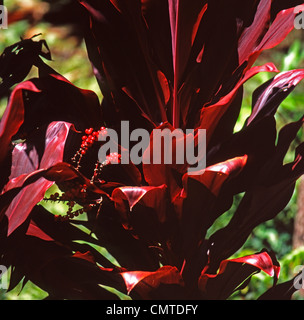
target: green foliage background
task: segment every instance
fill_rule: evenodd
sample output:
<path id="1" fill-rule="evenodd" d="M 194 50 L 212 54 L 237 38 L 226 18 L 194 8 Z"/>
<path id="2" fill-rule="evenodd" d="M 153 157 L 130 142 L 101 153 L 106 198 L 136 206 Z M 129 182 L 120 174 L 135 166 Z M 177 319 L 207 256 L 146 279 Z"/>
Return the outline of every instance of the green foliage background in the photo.
<path id="1" fill-rule="evenodd" d="M 79 87 L 92 90 L 97 93 L 100 99 L 103 98 L 93 74 L 85 49 L 85 44 L 72 34 L 69 27 L 56 27 L 44 22 L 33 25 L 24 19 L 12 24 L 5 30 L 0 30 L 0 53 L 8 46 L 20 40 L 20 37 L 28 38 L 41 32 L 40 38 L 46 40 L 51 51 L 53 60 L 48 64 Z M 294 218 L 297 211 L 297 189 L 289 204 L 276 218 L 257 227 L 253 232 L 241 250 L 235 254 L 235 257 L 258 252 L 264 247 L 275 252 L 281 265 L 281 273 L 279 282 L 288 281 L 295 273 L 294 268 L 299 265 L 304 265 L 304 248 L 292 249 L 292 238 Z M 304 30 L 293 30 L 285 41 L 274 49 L 264 52 L 258 60 L 257 65 L 273 61 L 280 71 L 290 70 L 296 68 L 304 68 Z M 303 113 L 304 107 L 304 83 L 301 83 L 281 105 L 277 114 L 278 129 L 288 122 L 298 120 Z M 255 89 L 273 76 L 273 74 L 261 73 L 256 76 L 245 84 L 242 110 L 234 131 L 240 130 L 251 111 L 251 104 L 252 94 Z M 232 296 L 231 299 L 256 299 L 272 285 L 272 279 L 262 272 L 253 277 L 248 287 Z M 10 300 L 14 299 L 25 300 L 45 299 L 48 294 L 40 289 L 31 282 L 27 282 L 23 289 L 21 284 L 11 291 L 7 293 L 0 289 L 0 300 Z M 227 224 L 242 196 L 237 195 L 233 205 L 229 211 L 219 218 L 209 231 L 209 235 Z M 6 0 L 5 4 L 10 12 L 18 8 L 34 7 L 42 2 L 37 0 L 20 1 L 16 0 Z M 2 116 L 7 103 L 7 98 L 0 99 L 0 116 Z M 293 160 L 293 148 L 291 148 L 285 160 Z M 303 293 L 299 292 L 294 295 L 293 299 L 304 299 Z M 49 209 L 53 211 L 61 211 L 65 209 L 57 206 Z M 36 71 L 34 67 L 29 77 L 36 77 Z M 301 131 L 298 137 L 299 141 L 303 141 L 304 135 Z"/>

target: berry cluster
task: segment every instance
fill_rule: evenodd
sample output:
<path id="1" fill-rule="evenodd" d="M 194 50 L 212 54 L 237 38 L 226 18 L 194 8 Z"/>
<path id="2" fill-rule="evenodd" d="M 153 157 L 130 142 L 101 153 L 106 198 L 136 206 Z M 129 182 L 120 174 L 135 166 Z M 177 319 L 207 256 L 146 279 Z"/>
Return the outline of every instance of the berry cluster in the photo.
<path id="1" fill-rule="evenodd" d="M 68 190 L 64 192 L 61 195 L 57 192 L 51 195 L 49 199 L 45 199 L 45 200 L 56 201 L 72 201 L 76 199 L 83 200 L 86 198 L 87 192 L 87 186 L 86 184 L 82 184 L 75 182 L 70 182 L 65 182 L 64 187 L 65 190 Z"/>
<path id="2" fill-rule="evenodd" d="M 106 128 L 102 126 L 99 130 L 95 131 L 91 128 L 85 130 L 85 135 L 82 136 L 82 143 L 79 149 L 71 160 L 72 160 L 72 162 L 76 163 L 76 169 L 78 170 L 80 167 L 80 163 L 82 159 L 82 158 L 87 152 L 89 148 L 93 145 L 95 141 L 98 141 L 98 138 L 100 134 L 106 133 Z"/>
<path id="3" fill-rule="evenodd" d="M 65 221 L 73 218 L 78 216 L 83 213 L 91 211 L 94 207 L 101 203 L 102 198 L 99 202 L 86 204 L 81 209 L 73 210 L 77 202 L 85 203 L 87 195 L 87 185 L 85 184 L 76 183 L 70 182 L 65 183 L 65 189 L 68 191 L 63 192 L 61 195 L 57 192 L 53 194 L 48 198 L 44 198 L 45 201 L 61 202 L 66 202 L 68 209 L 66 215 L 63 216 L 59 215 L 55 215 L 55 219 L 58 221 Z"/>
<path id="4" fill-rule="evenodd" d="M 91 210 L 92 210 L 93 207 L 97 205 L 95 204 L 88 204 L 90 205 L 86 205 L 82 208 L 74 211 L 72 211 L 73 209 L 74 208 L 70 207 L 69 208 L 66 215 L 63 216 L 59 215 L 55 215 L 55 220 L 58 221 L 66 221 L 70 219 L 71 219 Z"/>
<path id="5" fill-rule="evenodd" d="M 89 203 L 86 199 L 87 195 L 87 184 L 82 184 L 70 182 L 65 182 L 64 189 L 65 191 L 61 195 L 57 192 L 51 195 L 50 198 L 46 198 L 43 200 L 50 201 L 62 201 L 67 203 L 68 207 L 67 213 L 63 216 L 59 215 L 55 215 L 55 219 L 59 221 L 65 221 L 73 218 L 83 213 L 91 210 L 99 204 L 99 211 L 102 201 L 102 197 L 97 201 L 93 203 L 86 204 L 80 209 L 72 211 L 77 202 L 84 203 Z M 97 141 L 100 134 L 106 134 L 107 132 L 105 127 L 101 127 L 99 130 L 95 131 L 91 128 L 85 130 L 85 134 L 82 138 L 82 142 L 80 148 L 71 160 L 76 164 L 77 171 L 80 167 L 80 164 L 83 157 L 87 152 L 90 147 Z M 96 181 L 101 182 L 100 178 L 102 169 L 107 165 L 112 164 L 116 164 L 120 163 L 121 157 L 117 152 L 109 154 L 106 158 L 106 160 L 101 163 L 97 160 L 92 177 L 90 182 L 93 183 Z"/>

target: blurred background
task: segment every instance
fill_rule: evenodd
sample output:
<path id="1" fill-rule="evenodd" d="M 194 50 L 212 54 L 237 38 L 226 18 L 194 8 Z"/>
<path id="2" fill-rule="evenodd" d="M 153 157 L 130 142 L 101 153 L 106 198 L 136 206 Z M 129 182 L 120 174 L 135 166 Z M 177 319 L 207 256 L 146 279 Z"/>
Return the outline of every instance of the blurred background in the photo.
<path id="1" fill-rule="evenodd" d="M 93 90 L 102 99 L 101 93 L 93 74 L 87 55 L 77 19 L 77 1 L 69 0 L 55 0 L 51 1 L 33 0 L 5 0 L 3 4 L 7 7 L 9 14 L 9 24 L 8 29 L 0 29 L 0 55 L 6 47 L 26 38 L 39 34 L 36 40 L 45 39 L 51 51 L 53 61 L 46 61 L 50 66 L 80 88 Z M 234 257 L 255 253 L 264 248 L 274 251 L 281 265 L 281 273 L 279 282 L 287 281 L 296 274 L 295 268 L 300 265 L 304 265 L 304 177 L 298 183 L 293 196 L 287 207 L 274 219 L 259 226 L 255 229 L 243 247 Z M 284 41 L 274 49 L 263 52 L 255 65 L 259 65 L 268 62 L 273 62 L 280 71 L 284 71 L 299 68 L 304 68 L 304 30 L 298 30 L 294 29 Z M 289 122 L 298 120 L 304 114 L 304 80 L 280 106 L 276 116 L 278 129 Z M 251 111 L 252 94 L 255 89 L 274 75 L 262 72 L 247 82 L 244 87 L 243 107 L 234 131 L 240 130 Z M 231 299 L 256 299 L 272 285 L 272 279 L 262 272 L 253 277 L 248 287 L 232 296 Z M 14 299 L 25 300 L 43 299 L 48 295 L 32 283 L 28 281 L 24 288 L 18 286 L 7 294 L 0 288 L 0 300 L 10 300 Z M 216 221 L 215 225 L 209 230 L 209 236 L 216 230 L 225 226 L 235 210 L 242 196 L 235 196 L 233 207 Z M 296 144 L 291 147 L 286 157 L 285 162 L 293 161 L 295 145 L 304 139 L 303 127 L 297 138 Z M 0 118 L 6 108 L 8 96 L 0 99 Z M 292 298 L 304 300 L 304 291 L 300 290 Z M 36 77 L 36 71 L 34 67 L 28 77 Z M 52 208 L 53 211 L 62 210 L 62 208 Z"/>

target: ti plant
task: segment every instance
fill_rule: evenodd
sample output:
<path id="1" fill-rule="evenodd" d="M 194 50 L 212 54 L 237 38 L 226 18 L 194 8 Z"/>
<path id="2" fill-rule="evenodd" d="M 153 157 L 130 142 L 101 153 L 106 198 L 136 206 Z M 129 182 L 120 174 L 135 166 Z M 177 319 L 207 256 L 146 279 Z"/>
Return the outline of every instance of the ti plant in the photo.
<path id="1" fill-rule="evenodd" d="M 0 57 L 1 95 L 12 87 L 7 107 L 0 123 L 1 196 L 0 201 L 0 264 L 11 267 L 9 290 L 29 280 L 47 292 L 50 299 L 118 299 L 117 291 L 135 299 L 228 299 L 235 291 L 245 287 L 253 274 L 263 271 L 274 278 L 273 287 L 262 295 L 260 299 L 289 299 L 294 291 L 293 282 L 278 284 L 280 266 L 270 248 L 249 256 L 232 259 L 256 226 L 276 216 L 289 202 L 297 180 L 304 172 L 304 142 L 297 146 L 293 163 L 283 163 L 286 153 L 303 123 L 303 117 L 277 130 L 275 114 L 280 104 L 304 77 L 304 69 L 281 72 L 271 62 L 261 66 L 253 65 L 261 53 L 278 45 L 294 27 L 295 6 L 302 5 L 303 1 L 259 0 L 194 0 L 190 2 L 185 0 L 85 0 L 78 3 L 82 13 L 81 18 L 89 58 L 103 95 L 101 105 L 94 92 L 78 88 L 47 65 L 46 60 L 52 58 L 46 42 L 35 38 L 23 40 L 7 48 Z M 98 163 L 99 135 L 110 128 L 118 131 L 122 120 L 130 121 L 131 129 L 144 128 L 151 133 L 154 128 L 207 129 L 206 169 L 201 174 L 189 175 L 185 164 L 119 164 L 119 154 L 110 154 L 105 163 Z M 252 112 L 239 132 L 233 131 L 241 109 L 244 83 L 259 72 L 273 72 L 274 77 L 255 90 L 252 99 Z M 217 218 L 231 208 L 234 196 L 242 193 L 243 197 L 228 224 L 207 238 L 206 234 Z M 67 208 L 65 215 L 47 211 L 42 201 L 65 203 Z M 38 67 L 38 77 L 24 81 L 32 66 Z M 55 185 L 58 191 L 51 194 L 48 190 Z"/>

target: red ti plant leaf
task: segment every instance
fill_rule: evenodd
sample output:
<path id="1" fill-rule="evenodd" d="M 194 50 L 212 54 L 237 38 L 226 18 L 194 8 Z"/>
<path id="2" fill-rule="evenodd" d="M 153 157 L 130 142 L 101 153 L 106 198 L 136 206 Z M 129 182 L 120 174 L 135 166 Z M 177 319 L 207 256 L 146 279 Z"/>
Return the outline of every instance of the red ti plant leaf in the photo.
<path id="1" fill-rule="evenodd" d="M 177 153 L 181 146 L 183 151 L 186 139 L 186 135 L 183 133 L 179 136 L 172 139 L 172 146 L 171 150 L 165 150 L 165 145 L 161 143 L 161 148 L 158 144 L 156 150 L 154 150 L 155 143 L 154 140 L 155 137 L 152 132 L 150 136 L 150 141 L 149 145 L 145 151 L 143 155 L 143 171 L 146 182 L 151 186 L 158 186 L 163 184 L 167 185 L 172 200 L 181 190 L 180 185 L 173 173 L 174 170 L 180 173 L 178 174 L 183 174 L 186 172 L 187 166 L 185 155 L 183 155 L 184 159 L 184 164 L 177 164 Z M 175 129 L 167 122 L 154 129 L 162 130 L 163 131 L 171 132 Z M 167 164 L 164 159 L 165 155 L 169 151 L 172 157 L 171 164 Z M 159 155 L 162 157 L 159 164 L 155 163 L 154 159 L 154 155 L 158 156 Z"/>
<path id="2" fill-rule="evenodd" d="M 121 273 L 126 285 L 127 291 L 130 295 L 143 299 L 148 300 L 157 298 L 160 299 L 166 299 L 173 294 L 176 297 L 178 297 L 180 293 L 180 288 L 184 286 L 183 280 L 177 268 L 170 266 L 164 266 L 154 272 L 140 272 L 142 271 L 125 272 Z"/>
<path id="3" fill-rule="evenodd" d="M 89 13 L 91 32 L 87 34 L 86 42 L 89 56 L 95 68 L 97 77 L 105 98 L 104 109 L 105 121 L 110 124 L 117 123 L 121 118 L 130 120 L 132 126 L 137 121 L 141 121 L 142 126 L 151 128 L 168 119 L 165 112 L 168 90 L 168 81 L 159 68 L 150 59 L 150 49 L 146 37 L 146 25 L 142 17 L 141 4 L 136 1 L 123 2 L 118 0 L 114 2 L 107 1 L 100 3 L 89 1 L 80 1 Z M 120 107 L 111 110 L 112 103 Z M 119 54 L 124 51 L 124 55 Z"/>
<path id="4" fill-rule="evenodd" d="M 296 14 L 292 4 L 291 3 L 288 9 L 280 11 L 275 17 L 274 21 L 272 21 L 272 14 L 273 8 L 276 4 L 269 0 L 261 0 L 258 6 L 254 20 L 251 25 L 246 28 L 245 29 L 240 37 L 238 46 L 239 62 L 241 64 L 247 61 L 248 63 L 247 69 L 251 67 L 262 51 L 272 48 L 282 42 L 294 27 L 294 22 Z M 298 1 L 300 5 L 302 1 Z"/>
<path id="5" fill-rule="evenodd" d="M 26 99 L 24 99 L 24 121 L 23 125 L 20 129 L 20 134 L 27 135 L 33 127 L 40 127 L 45 126 L 54 121 L 65 121 L 73 124 L 77 130 L 84 130 L 90 127 L 100 127 L 102 123 L 102 114 L 100 108 L 100 104 L 97 96 L 93 91 L 81 89 L 75 86 L 65 78 L 51 69 L 47 74 L 31 80 L 40 91 L 37 93 L 31 91 L 27 93 Z"/>
<path id="6" fill-rule="evenodd" d="M 252 275 L 262 270 L 277 281 L 280 272 L 280 268 L 277 261 L 273 261 L 270 255 L 266 252 L 262 252 L 257 254 L 247 256 L 239 258 L 226 260 L 222 261 L 216 274 L 207 274 L 208 269 L 202 271 L 202 273 L 199 279 L 199 289 L 202 295 L 202 298 L 213 299 L 227 299 L 233 292 L 246 286 L 248 281 Z"/>
<path id="7" fill-rule="evenodd" d="M 174 203 L 176 212 L 179 214 L 181 227 L 182 248 L 180 250 L 180 257 L 183 261 L 183 269 L 182 273 L 186 282 L 195 283 L 199 275 L 203 262 L 201 259 L 201 246 L 208 228 L 209 228 L 218 216 L 214 214 L 213 210 L 219 193 L 224 184 L 231 180 L 240 173 L 246 164 L 247 156 L 245 155 L 242 157 L 238 157 L 216 165 L 206 168 L 202 174 L 198 175 L 191 175 L 185 174 L 183 178 L 183 183 L 184 187 L 180 194 L 176 199 Z"/>
<path id="8" fill-rule="evenodd" d="M 251 66 L 263 50 L 270 49 L 276 46 L 284 40 L 289 33 L 293 30 L 295 18 L 297 13 L 295 12 L 294 8 L 290 8 L 285 10 L 280 11 L 275 18 L 275 19 L 262 39 L 259 44 L 251 54 L 248 59 L 249 63 L 248 65 Z M 302 5 L 303 10 L 304 9 L 304 5 Z"/>
<path id="9" fill-rule="evenodd" d="M 185 174 L 183 178 L 184 189 L 185 195 L 183 193 L 183 196 L 187 197 L 187 184 L 189 179 L 194 179 L 206 186 L 215 196 L 219 196 L 218 195 L 223 184 L 227 179 L 232 178 L 240 173 L 240 172 L 245 166 L 247 162 L 247 155 L 231 159 L 227 160 L 227 161 L 210 166 L 203 170 L 201 174 L 198 172 L 194 175 Z"/>
<path id="10" fill-rule="evenodd" d="M 274 114 L 281 101 L 295 88 L 304 77 L 304 69 L 298 69 L 280 73 L 267 83 L 267 87 L 263 86 L 259 88 L 256 92 L 254 96 L 252 113 L 245 123 L 248 127 L 256 118 L 256 120 L 271 114 Z"/>
<path id="11" fill-rule="evenodd" d="M 216 104 L 208 106 L 204 106 L 201 110 L 199 128 L 206 129 L 207 137 L 207 143 L 209 142 L 216 127 L 219 121 L 225 113 L 231 104 L 241 86 L 248 80 L 252 77 L 260 72 L 278 72 L 277 68 L 271 63 L 260 66 L 254 67 L 248 70 L 244 76 L 237 84 L 233 89 L 233 90 L 219 100 Z"/>
<path id="12" fill-rule="evenodd" d="M 161 133 L 156 135 L 156 131 L 153 131 L 150 136 L 150 141 L 143 155 L 143 171 L 146 182 L 151 186 L 167 185 L 170 198 L 172 202 L 179 194 L 182 188 L 182 177 L 191 165 L 196 165 L 193 163 L 189 164 L 186 149 L 188 145 L 193 146 L 194 151 L 198 149 L 198 144 L 203 145 L 202 141 L 204 137 L 200 136 L 199 130 L 191 130 L 185 133 L 180 129 L 176 129 L 167 122 L 154 129 L 159 131 Z M 198 154 L 196 161 L 201 164 L 205 157 L 205 151 L 203 147 Z"/>
<path id="13" fill-rule="evenodd" d="M 124 282 L 117 270 L 100 268 L 94 262 L 89 253 L 83 252 L 72 253 L 68 246 L 64 246 L 53 241 L 45 241 L 32 236 L 24 235 L 16 248 L 14 260 L 18 263 L 19 272 L 27 273 L 27 279 L 39 284 L 42 289 L 50 293 L 49 299 L 63 299 L 64 297 L 70 299 L 101 299 L 118 299 L 116 295 L 99 286 L 103 284 L 107 286 L 115 287 L 122 291 L 124 290 Z M 83 276 L 79 277 L 80 272 L 84 272 Z"/>
<path id="14" fill-rule="evenodd" d="M 143 239 L 153 240 L 158 242 L 162 241 L 162 238 L 169 235 L 164 234 L 161 236 L 163 225 L 168 221 L 167 210 L 167 188 L 165 184 L 157 187 L 123 187 L 115 189 L 112 194 L 112 198 L 115 204 L 115 208 L 120 212 L 121 217 L 124 228 L 131 230 L 135 236 L 139 236 Z"/>
<path id="15" fill-rule="evenodd" d="M 206 105 L 213 105 L 215 101 L 226 95 L 244 77 L 245 71 L 249 70 L 260 52 L 281 42 L 291 30 L 291 24 L 295 16 L 292 8 L 279 12 L 273 24 L 272 5 L 271 0 L 251 1 L 245 5 L 242 1 L 236 0 L 228 4 L 221 1 L 214 3 L 207 1 L 194 1 L 191 7 L 179 0 L 159 1 L 144 0 L 139 3 L 134 1 L 124 2 L 119 0 L 100 3 L 89 1 L 80 1 L 89 13 L 91 29 L 86 38 L 89 56 L 95 68 L 105 98 L 104 109 L 107 121 L 114 122 L 110 118 L 121 118 L 130 119 L 133 124 L 139 120 L 136 110 L 155 127 L 168 120 L 175 128 L 192 128 L 197 125 L 200 109 Z M 219 15 L 223 21 L 220 25 L 215 22 Z M 123 58 L 118 52 L 125 52 Z M 226 109 L 224 109 L 218 119 L 225 113 Z"/>
<path id="16" fill-rule="evenodd" d="M 34 221 L 30 221 L 28 228 L 26 232 L 26 235 L 30 236 L 34 236 L 41 239 L 45 241 L 54 241 L 54 239 L 52 238 L 39 228 Z"/>
<path id="17" fill-rule="evenodd" d="M 36 170 L 42 170 L 47 169 L 52 166 L 63 160 L 65 143 L 71 128 L 73 128 L 72 124 L 61 122 L 53 122 L 48 127 L 45 137 L 45 148 L 41 160 L 34 146 L 31 151 L 32 146 L 28 142 L 21 143 L 16 145 L 13 151 L 11 175 L 8 183 L 3 190 L 4 192 L 12 188 L 16 188 L 23 183 L 23 179 L 29 174 Z M 33 167 L 29 167 L 31 163 Z M 24 164 L 28 164 L 25 167 Z"/>
<path id="18" fill-rule="evenodd" d="M 267 26 L 270 22 L 271 16 L 270 12 L 271 10 L 271 0 L 264 0 L 259 3 L 255 17 L 251 25 L 246 28 L 243 32 L 239 40 L 238 46 L 239 62 L 241 64 L 248 60 L 249 56 L 255 49 L 259 43 L 259 42 L 263 36 L 267 31 Z"/>
<path id="19" fill-rule="evenodd" d="M 52 73 L 37 79 L 32 79 L 17 85 L 10 96 L 9 103 L 1 120 L 0 135 L 3 145 L 7 147 L 10 143 L 13 136 L 17 134 L 24 136 L 28 134 L 32 127 L 41 127 L 49 124 L 53 121 L 64 121 L 73 123 L 77 129 L 84 129 L 91 125 L 98 125 L 101 120 L 101 115 L 97 95 L 91 91 L 80 89 L 71 84 L 68 80 L 51 69 Z M 82 109 L 84 104 L 87 108 L 86 113 Z"/>
<path id="20" fill-rule="evenodd" d="M 74 258 L 78 258 L 86 260 L 91 263 L 95 264 L 95 261 L 93 255 L 88 251 L 84 253 L 79 252 L 75 252 L 73 255 Z"/>
<path id="21" fill-rule="evenodd" d="M 174 74 L 172 118 L 172 123 L 173 127 L 178 128 L 180 125 L 180 113 L 185 113 L 181 111 L 182 106 L 181 101 L 178 101 L 178 92 L 180 88 L 183 75 L 187 65 L 193 44 L 202 18 L 207 9 L 208 5 L 206 1 L 195 1 L 194 0 L 190 8 L 184 1 L 176 0 L 168 0 L 169 9 L 170 23 L 171 30 L 172 46 L 173 68 Z M 193 5 L 195 8 L 193 11 Z"/>
<path id="22" fill-rule="evenodd" d="M 0 127 L 0 140 L 1 144 L 0 161 L 1 162 L 4 160 L 9 150 L 12 138 L 18 131 L 24 120 L 24 99 L 23 95 L 25 90 L 30 90 L 34 92 L 38 92 L 40 91 L 31 81 L 26 81 L 16 86 L 10 97 L 8 105 L 5 111 L 1 120 Z"/>
<path id="23" fill-rule="evenodd" d="M 63 122 L 53 122 L 48 128 L 45 139 L 46 143 L 44 153 L 38 167 L 33 169 L 30 173 L 27 171 L 22 175 L 23 170 L 22 163 L 27 163 L 29 160 L 29 155 L 25 152 L 30 147 L 26 142 L 21 145 L 17 146 L 13 155 L 12 164 L 11 179 L 4 188 L 3 193 L 4 195 L 8 191 L 22 186 L 26 180 L 40 171 L 40 172 L 51 167 L 57 163 L 62 161 L 63 157 L 65 144 L 71 125 Z M 32 209 L 38 202 L 42 200 L 46 191 L 54 182 L 41 178 L 32 184 L 20 190 L 16 196 L 8 206 L 5 213 L 8 218 L 9 223 L 8 228 L 8 234 L 10 234 L 26 220 Z M 38 163 L 37 159 L 38 155 L 34 153 L 30 154 L 33 158 L 33 163 Z M 20 206 L 20 202 L 22 202 L 23 206 Z M 25 169 L 28 170 L 27 166 Z"/>
<path id="24" fill-rule="evenodd" d="M 74 86 L 67 80 L 45 65 L 47 70 L 46 74 L 37 79 L 31 79 L 16 86 L 10 96 L 8 105 L 1 120 L 0 127 L 0 142 L 2 146 L 0 154 L 0 162 L 7 176 L 9 174 L 11 142 L 13 138 L 18 139 L 31 138 L 36 130 L 42 130 L 48 126 L 52 121 L 66 121 L 74 124 L 78 129 L 83 130 L 89 126 L 101 125 L 101 114 L 97 95 L 91 91 L 80 89 Z M 0 183 L 2 188 L 7 181 L 3 176 Z M 82 110 L 86 106 L 85 111 Z"/>
<path id="25" fill-rule="evenodd" d="M 298 146 L 296 150 L 295 160 L 288 164 L 284 165 L 283 160 L 286 152 L 290 144 L 294 139 L 303 122 L 303 118 L 295 123 L 287 125 L 280 131 L 278 143 L 276 147 L 276 151 L 260 169 L 257 173 L 250 188 L 248 189 L 234 215 L 226 227 L 215 232 L 210 238 L 211 247 L 210 250 L 210 263 L 212 271 L 217 268 L 221 260 L 226 259 L 239 249 L 247 239 L 251 232 L 257 225 L 274 217 L 284 208 L 290 199 L 294 190 L 295 182 L 304 172 L 303 143 Z"/>
<path id="26" fill-rule="evenodd" d="M 148 207 L 162 209 L 154 202 L 162 202 L 162 198 L 165 198 L 165 192 L 167 186 L 163 185 L 158 187 L 123 187 L 115 189 L 112 194 L 112 198 L 117 200 L 117 205 L 120 206 L 122 211 L 126 210 L 121 207 L 121 200 L 127 200 L 129 207 L 128 211 L 132 211 L 134 206 L 138 203 L 143 202 L 144 205 Z M 164 207 L 163 210 L 155 210 L 160 212 L 164 211 Z"/>

